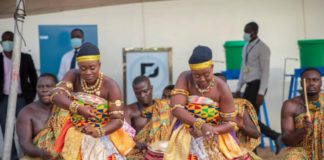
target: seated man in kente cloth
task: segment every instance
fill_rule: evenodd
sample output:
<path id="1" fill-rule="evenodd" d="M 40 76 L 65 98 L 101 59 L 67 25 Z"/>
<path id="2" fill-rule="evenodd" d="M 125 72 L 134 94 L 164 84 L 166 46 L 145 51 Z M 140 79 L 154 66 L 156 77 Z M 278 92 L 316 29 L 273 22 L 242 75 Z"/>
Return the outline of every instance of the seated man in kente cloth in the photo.
<path id="1" fill-rule="evenodd" d="M 57 82 L 57 79 L 54 75 L 45 73 L 41 75 L 38 79 L 36 87 L 37 94 L 39 100 L 36 101 L 26 106 L 19 114 L 17 118 L 16 127 L 20 145 L 25 156 L 22 158 L 23 160 L 34 159 L 51 159 L 56 156 L 53 151 L 54 146 L 54 142 L 53 137 L 55 133 L 52 130 L 50 122 L 50 118 L 55 110 L 55 107 L 51 104 L 50 99 L 50 90 L 54 88 Z"/>
<path id="2" fill-rule="evenodd" d="M 137 76 L 133 81 L 133 90 L 138 101 L 125 107 L 125 119 L 136 131 L 136 135 L 134 139 L 136 143 L 136 149 L 131 152 L 127 159 L 133 159 L 135 160 L 144 159 L 145 151 L 148 145 L 155 142 L 164 141 L 168 141 L 170 137 L 171 133 L 171 125 L 172 117 L 171 117 L 169 104 L 164 100 L 157 99 L 153 99 L 152 92 L 153 94 L 153 87 L 150 82 L 149 78 L 142 76 Z"/>
<path id="3" fill-rule="evenodd" d="M 189 61 L 190 71 L 186 71 L 181 73 L 176 83 L 175 88 L 172 92 L 171 105 L 173 114 L 178 120 L 174 126 L 174 130 L 170 139 L 168 147 L 164 155 L 164 159 L 169 160 L 193 159 L 206 160 L 204 159 L 215 160 L 242 158 L 249 158 L 248 154 L 240 149 L 235 136 L 234 129 L 237 129 L 236 117 L 237 113 L 234 106 L 231 93 L 226 83 L 219 78 L 213 75 L 212 50 L 205 46 L 198 46 L 194 49 Z"/>
<path id="4" fill-rule="evenodd" d="M 128 136 L 121 127 L 123 126 L 124 115 L 121 92 L 117 83 L 113 80 L 103 74 L 100 70 L 101 62 L 100 64 L 99 50 L 96 46 L 90 43 L 84 43 L 80 48 L 79 52 L 76 59 L 79 69 L 75 69 L 71 70 L 65 74 L 61 82 L 52 91 L 51 99 L 53 103 L 62 108 L 70 111 L 71 118 L 66 121 L 63 128 L 55 142 L 55 151 L 61 155 L 64 159 L 73 160 L 78 160 L 82 159 L 87 160 L 93 159 L 100 160 L 115 159 L 120 160 L 125 159 L 125 156 L 135 145 L 131 137 Z"/>
<path id="5" fill-rule="evenodd" d="M 304 70 L 301 74 L 301 79 L 302 81 L 301 86 L 304 90 L 306 89 L 307 95 L 301 95 L 285 101 L 283 104 L 281 114 L 281 126 L 283 135 L 282 140 L 286 146 L 288 146 L 286 154 L 283 159 L 290 160 L 319 160 L 324 159 L 324 123 L 323 119 L 324 115 L 324 95 L 321 91 L 322 80 L 321 79 L 321 73 L 317 69 L 313 68 L 309 68 Z M 306 103 L 308 103 L 310 116 L 307 115 Z M 305 103 L 305 97 L 303 96 L 307 96 L 308 102 Z M 306 81 L 306 86 L 304 86 L 303 82 L 304 78 Z"/>
<path id="6" fill-rule="evenodd" d="M 248 100 L 241 98 L 234 98 L 234 104 L 237 111 L 237 124 L 239 129 L 236 133 L 236 135 L 240 143 L 240 146 L 249 151 L 250 156 L 254 159 L 261 159 L 252 152 L 259 146 L 261 141 L 260 138 L 261 134 L 259 125 L 258 124 L 258 118 L 255 110 L 253 106 Z M 216 73 L 214 74 L 217 78 L 218 77 L 224 81 L 225 82 L 227 82 L 226 76 L 221 73 Z"/>

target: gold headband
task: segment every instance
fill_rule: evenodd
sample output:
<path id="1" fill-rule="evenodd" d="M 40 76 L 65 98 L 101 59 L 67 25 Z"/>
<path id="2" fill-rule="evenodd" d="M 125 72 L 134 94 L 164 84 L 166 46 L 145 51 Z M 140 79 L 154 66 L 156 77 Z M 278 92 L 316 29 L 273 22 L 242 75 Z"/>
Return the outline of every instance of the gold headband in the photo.
<path id="1" fill-rule="evenodd" d="M 88 56 L 81 56 L 76 58 L 77 62 L 82 62 L 89 61 L 100 60 L 100 56 L 98 55 L 90 55 Z"/>
<path id="2" fill-rule="evenodd" d="M 190 69 L 193 70 L 199 70 L 207 68 L 213 65 L 213 64 L 212 60 L 210 60 L 205 62 L 194 64 L 189 64 Z"/>

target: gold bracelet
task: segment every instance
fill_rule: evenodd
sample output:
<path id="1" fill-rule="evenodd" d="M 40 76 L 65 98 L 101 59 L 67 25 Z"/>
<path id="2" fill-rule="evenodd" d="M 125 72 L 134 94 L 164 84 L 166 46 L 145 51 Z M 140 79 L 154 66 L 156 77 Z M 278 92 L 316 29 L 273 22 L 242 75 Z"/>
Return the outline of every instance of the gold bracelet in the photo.
<path id="1" fill-rule="evenodd" d="M 71 95 L 70 91 L 69 91 L 63 87 L 55 87 L 54 90 L 64 91 L 68 97 L 71 97 Z"/>
<path id="2" fill-rule="evenodd" d="M 233 126 L 235 131 L 239 130 L 239 127 L 238 127 L 236 122 L 230 121 L 227 122 Z"/>
<path id="3" fill-rule="evenodd" d="M 72 101 L 69 106 L 69 109 L 71 113 L 77 114 L 78 108 L 81 106 L 76 102 L 78 101 Z"/>
<path id="4" fill-rule="evenodd" d="M 50 97 L 50 101 L 53 105 L 54 104 L 53 99 L 55 96 L 59 94 L 59 92 L 57 92 L 53 93 Z"/>
<path id="5" fill-rule="evenodd" d="M 114 115 L 118 114 L 123 116 L 124 115 L 124 111 L 113 111 L 109 112 L 109 115 Z"/>
<path id="6" fill-rule="evenodd" d="M 172 111 L 177 108 L 180 108 L 185 109 L 185 106 L 181 104 L 177 104 L 173 106 L 171 110 Z"/>
<path id="7" fill-rule="evenodd" d="M 97 126 L 96 131 L 98 135 L 98 137 L 101 137 L 105 135 L 105 134 L 102 127 L 98 127 Z"/>
<path id="8" fill-rule="evenodd" d="M 201 129 L 203 125 L 203 124 L 207 123 L 202 119 L 200 118 L 196 118 L 193 124 L 193 127 L 198 130 L 202 130 Z"/>

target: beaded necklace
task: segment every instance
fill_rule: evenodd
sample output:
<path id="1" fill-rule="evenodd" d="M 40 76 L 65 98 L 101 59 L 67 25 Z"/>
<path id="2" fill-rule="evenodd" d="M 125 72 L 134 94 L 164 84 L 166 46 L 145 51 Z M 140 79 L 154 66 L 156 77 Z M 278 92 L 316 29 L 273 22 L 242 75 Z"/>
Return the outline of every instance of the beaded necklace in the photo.
<path id="1" fill-rule="evenodd" d="M 196 82 L 194 82 L 195 86 L 195 87 L 198 91 L 200 94 L 204 96 L 204 93 L 208 93 L 213 86 L 214 88 L 215 82 L 214 76 L 212 80 L 205 89 L 201 89 Z"/>
<path id="2" fill-rule="evenodd" d="M 87 93 L 88 94 L 94 94 L 98 96 L 100 95 L 100 89 L 102 85 L 103 78 L 103 74 L 104 73 L 100 72 L 99 76 L 94 85 L 92 86 L 88 86 L 85 80 L 81 79 L 81 85 L 83 92 Z"/>

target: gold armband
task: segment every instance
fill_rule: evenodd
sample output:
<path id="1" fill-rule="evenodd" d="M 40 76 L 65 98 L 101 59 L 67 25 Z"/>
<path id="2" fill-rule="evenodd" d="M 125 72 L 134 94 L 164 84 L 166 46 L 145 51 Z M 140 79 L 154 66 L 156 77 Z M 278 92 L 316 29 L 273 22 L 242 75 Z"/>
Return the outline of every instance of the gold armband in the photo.
<path id="1" fill-rule="evenodd" d="M 181 89 L 173 89 L 171 92 L 172 97 L 174 95 L 178 95 L 178 94 L 186 96 L 189 96 L 189 92 L 187 90 Z"/>
<path id="2" fill-rule="evenodd" d="M 78 108 L 81 106 L 76 102 L 78 101 L 72 101 L 69 106 L 69 109 L 71 113 L 77 114 Z"/>
<path id="3" fill-rule="evenodd" d="M 112 111 L 108 113 L 110 114 L 108 115 L 122 115 L 123 116 L 124 115 L 124 111 Z"/>
<path id="4" fill-rule="evenodd" d="M 225 112 L 220 112 L 220 117 L 225 118 L 235 118 L 237 115 L 237 111 L 233 111 L 235 112 L 223 113 Z"/>
<path id="5" fill-rule="evenodd" d="M 123 102 L 124 101 L 118 100 L 113 101 L 115 102 L 109 102 L 110 105 L 114 105 L 118 107 L 122 106 Z"/>
<path id="6" fill-rule="evenodd" d="M 171 110 L 171 111 L 177 108 L 180 108 L 185 109 L 185 106 L 180 104 L 177 104 L 173 106 Z"/>
<path id="7" fill-rule="evenodd" d="M 71 97 L 71 95 L 70 91 L 69 91 L 63 87 L 54 87 L 56 88 L 52 89 L 52 92 L 56 93 L 54 92 L 59 92 L 60 95 L 63 91 L 66 95 L 66 96 Z"/>
<path id="8" fill-rule="evenodd" d="M 202 119 L 200 118 L 196 118 L 193 124 L 193 127 L 198 130 L 201 130 L 203 125 L 203 124 L 207 123 Z"/>
<path id="9" fill-rule="evenodd" d="M 62 85 L 68 89 L 68 90 L 73 91 L 73 84 L 69 81 L 60 81 L 56 86 L 58 87 Z"/>

